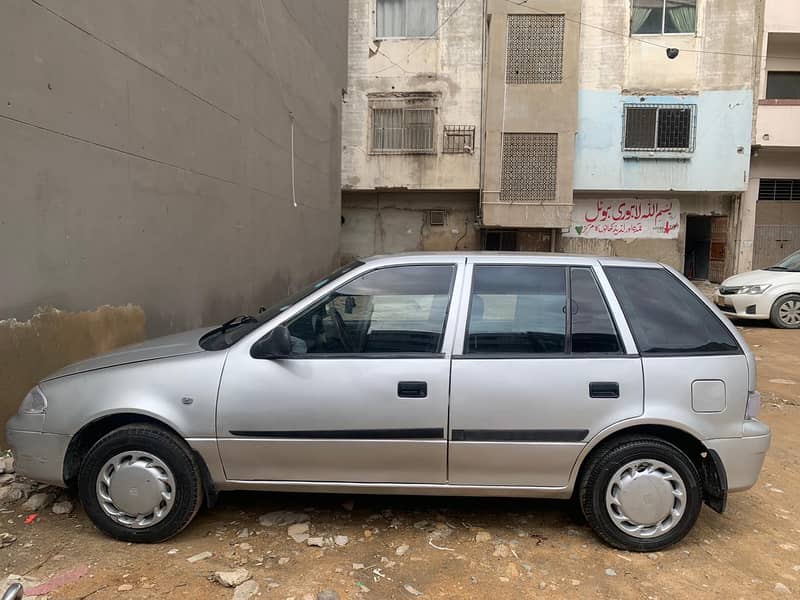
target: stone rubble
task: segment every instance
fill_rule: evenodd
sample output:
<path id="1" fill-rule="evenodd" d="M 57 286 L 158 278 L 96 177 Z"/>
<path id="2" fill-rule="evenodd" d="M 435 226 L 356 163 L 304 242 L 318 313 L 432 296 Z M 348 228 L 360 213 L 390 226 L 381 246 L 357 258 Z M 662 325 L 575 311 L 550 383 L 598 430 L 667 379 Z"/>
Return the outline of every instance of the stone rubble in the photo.
<path id="1" fill-rule="evenodd" d="M 257 595 L 259 591 L 259 585 L 255 580 L 251 579 L 237 586 L 234 591 L 233 600 L 249 600 Z"/>
<path id="2" fill-rule="evenodd" d="M 73 511 L 73 506 L 72 502 L 68 500 L 58 502 L 54 503 L 51 509 L 54 514 L 61 515 L 68 514 Z"/>
<path id="3" fill-rule="evenodd" d="M 258 519 L 259 524 L 265 527 L 280 526 L 286 526 L 298 523 L 302 523 L 308 521 L 309 519 L 308 515 L 304 513 L 282 510 L 277 511 L 273 511 L 260 516 Z"/>
<path id="4" fill-rule="evenodd" d="M 48 507 L 55 499 L 55 494 L 45 493 L 35 493 L 26 500 L 21 507 L 22 511 L 33 512 L 38 511 Z"/>
<path id="5" fill-rule="evenodd" d="M 243 568 L 238 568 L 230 571 L 218 571 L 214 573 L 212 577 L 214 581 L 226 587 L 234 588 L 251 579 L 251 575 L 249 571 Z"/>

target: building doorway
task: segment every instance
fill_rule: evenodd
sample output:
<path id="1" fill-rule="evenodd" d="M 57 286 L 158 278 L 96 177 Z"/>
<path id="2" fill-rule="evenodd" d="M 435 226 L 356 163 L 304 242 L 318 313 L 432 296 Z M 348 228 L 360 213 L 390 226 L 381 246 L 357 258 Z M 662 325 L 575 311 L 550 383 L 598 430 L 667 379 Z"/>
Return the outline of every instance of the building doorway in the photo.
<path id="1" fill-rule="evenodd" d="M 686 225 L 684 274 L 688 279 L 707 280 L 718 283 L 724 279 L 728 233 L 728 217 L 716 217 L 692 215 L 688 215 Z"/>
<path id="2" fill-rule="evenodd" d="M 482 236 L 482 249 L 493 251 L 518 251 L 518 245 L 517 230 L 484 230 Z"/>

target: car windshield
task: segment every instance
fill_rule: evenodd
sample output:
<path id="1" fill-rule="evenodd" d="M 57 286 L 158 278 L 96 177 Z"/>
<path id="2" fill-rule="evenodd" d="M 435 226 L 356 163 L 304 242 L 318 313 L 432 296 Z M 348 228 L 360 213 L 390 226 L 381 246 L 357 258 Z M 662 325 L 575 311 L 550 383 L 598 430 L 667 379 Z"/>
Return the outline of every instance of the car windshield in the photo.
<path id="1" fill-rule="evenodd" d="M 272 319 L 292 306 L 316 290 L 363 264 L 359 261 L 354 261 L 336 270 L 325 277 L 316 281 L 268 308 L 262 308 L 257 316 L 241 315 L 232 318 L 203 336 L 200 340 L 200 346 L 207 350 L 219 350 L 228 348 L 262 324 Z"/>
<path id="2" fill-rule="evenodd" d="M 799 251 L 792 254 L 779 263 L 766 269 L 770 271 L 779 271 L 800 272 L 800 251 Z"/>

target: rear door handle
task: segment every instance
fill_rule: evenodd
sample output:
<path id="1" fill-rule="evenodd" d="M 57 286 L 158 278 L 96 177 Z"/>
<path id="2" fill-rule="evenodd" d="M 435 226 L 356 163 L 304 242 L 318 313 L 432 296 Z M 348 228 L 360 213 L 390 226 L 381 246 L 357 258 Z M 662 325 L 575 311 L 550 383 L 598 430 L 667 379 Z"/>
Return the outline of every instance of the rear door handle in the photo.
<path id="1" fill-rule="evenodd" d="M 619 386 L 618 382 L 589 382 L 589 394 L 591 398 L 619 398 L 620 396 Z"/>
<path id="2" fill-rule="evenodd" d="M 399 382 L 397 388 L 398 397 L 411 398 L 423 398 L 427 397 L 427 382 L 413 381 L 406 381 L 404 382 Z"/>

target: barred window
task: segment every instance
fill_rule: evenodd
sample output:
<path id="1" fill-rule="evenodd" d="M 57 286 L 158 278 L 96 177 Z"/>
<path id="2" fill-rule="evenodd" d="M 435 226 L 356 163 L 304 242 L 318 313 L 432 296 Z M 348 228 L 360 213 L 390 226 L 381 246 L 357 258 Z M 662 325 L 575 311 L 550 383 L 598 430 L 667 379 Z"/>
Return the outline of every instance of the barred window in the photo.
<path id="1" fill-rule="evenodd" d="M 378 153 L 434 153 L 434 108 L 409 108 L 372 108 L 373 130 L 373 138 L 372 151 Z"/>
<path id="2" fill-rule="evenodd" d="M 443 129 L 443 138 L 442 153 L 468 153 L 470 154 L 474 152 L 474 146 L 475 126 L 449 125 L 445 125 Z"/>
<path id="3" fill-rule="evenodd" d="M 631 104 L 624 107 L 624 122 L 623 149 L 629 151 L 693 152 L 695 144 L 695 105 L 635 105 Z"/>
<path id="4" fill-rule="evenodd" d="M 507 202 L 522 201 L 548 201 L 556 199 L 557 168 L 558 135 L 554 133 L 503 133 L 501 188 L 500 199 Z"/>
<path id="5" fill-rule="evenodd" d="M 761 179 L 759 183 L 759 189 L 758 200 L 763 201 L 800 201 L 800 179 Z"/>
<path id="6" fill-rule="evenodd" d="M 536 14 L 508 15 L 507 61 L 506 68 L 506 84 L 537 84 L 558 83 L 562 82 L 565 15 Z"/>

